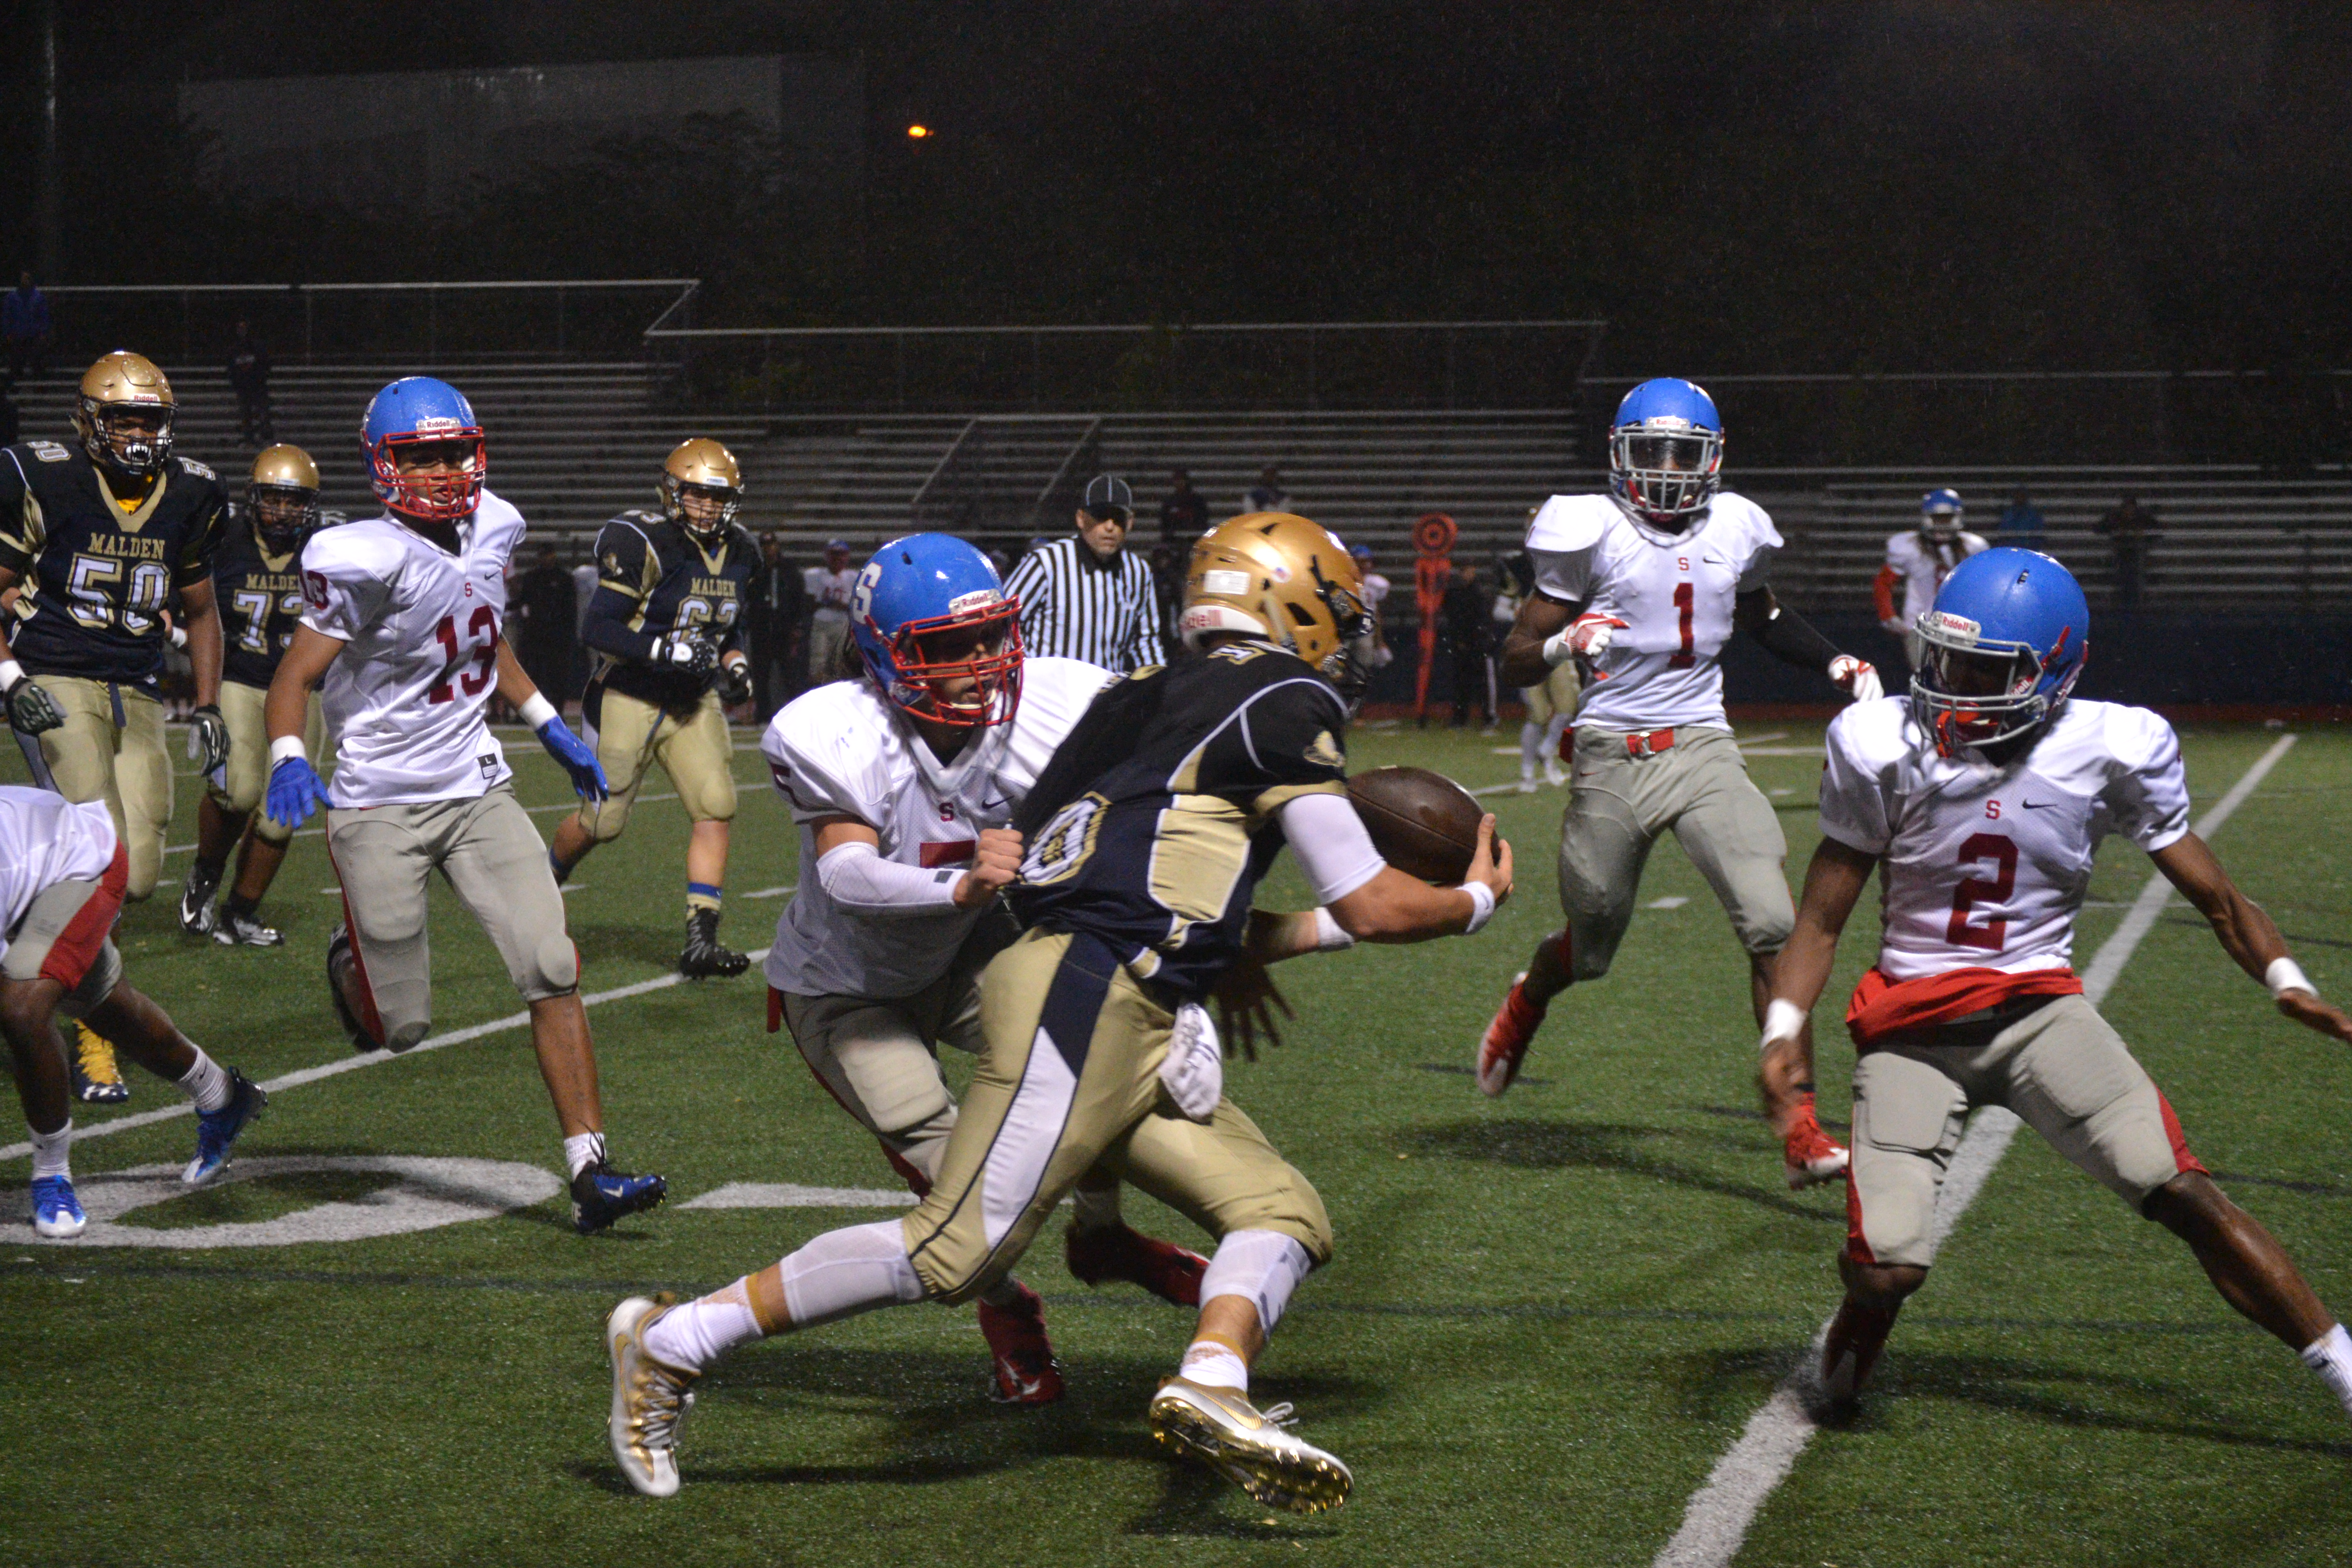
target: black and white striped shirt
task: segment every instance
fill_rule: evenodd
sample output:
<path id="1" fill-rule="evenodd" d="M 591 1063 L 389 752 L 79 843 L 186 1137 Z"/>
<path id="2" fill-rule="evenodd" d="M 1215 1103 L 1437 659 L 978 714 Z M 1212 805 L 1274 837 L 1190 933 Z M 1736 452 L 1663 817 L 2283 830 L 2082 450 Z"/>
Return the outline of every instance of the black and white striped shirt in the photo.
<path id="1" fill-rule="evenodd" d="M 1041 547 L 1016 563 L 1006 581 L 1006 593 L 1020 599 L 1023 644 L 1030 654 L 1081 659 L 1121 674 L 1166 660 L 1165 630 L 1149 563 L 1138 553 L 1124 550 L 1106 565 L 1073 534 Z"/>

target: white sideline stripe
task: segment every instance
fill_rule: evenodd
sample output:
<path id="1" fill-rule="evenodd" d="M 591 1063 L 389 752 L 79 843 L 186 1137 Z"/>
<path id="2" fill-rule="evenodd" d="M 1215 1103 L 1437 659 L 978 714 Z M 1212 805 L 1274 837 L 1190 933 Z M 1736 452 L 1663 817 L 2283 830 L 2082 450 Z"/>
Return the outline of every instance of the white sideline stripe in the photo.
<path id="1" fill-rule="evenodd" d="M 814 1207 L 908 1207 L 918 1202 L 911 1191 L 822 1187 L 786 1184 L 730 1183 L 674 1206 L 682 1209 L 769 1209 Z"/>
<path id="2" fill-rule="evenodd" d="M 1654 1568 L 1729 1568 L 1762 1504 L 1790 1472 L 1817 1427 L 1801 1397 L 1830 1325 L 1825 1321 L 1799 1365 L 1784 1379 L 1689 1500 L 1681 1527 L 1654 1559 Z M 2012 1113 L 1990 1106 L 1975 1115 L 1954 1156 L 1932 1220 L 1933 1239 L 1940 1246 L 1984 1186 L 2021 1123 Z M 2095 1007 L 2105 998 L 2138 945 L 2157 922 L 2173 889 L 2160 871 L 2153 873 L 2125 917 L 2083 973 L 2084 997 Z M 2198 835 L 2208 838 L 2221 826 L 2296 742 L 2297 735 L 2281 737 L 2193 826 Z"/>
<path id="3" fill-rule="evenodd" d="M 425 1038 L 404 1053 L 376 1051 L 351 1055 L 262 1081 L 259 1086 L 265 1092 L 274 1093 L 374 1066 L 407 1060 L 426 1052 L 527 1026 L 530 1016 L 525 1011 Z M 191 1114 L 193 1102 L 185 1101 L 74 1130 L 73 1143 Z M 675 972 L 636 983 L 582 996 L 584 1007 L 639 995 L 681 984 L 686 977 Z M 28 1142 L 0 1148 L 0 1161 L 30 1157 L 32 1147 Z M 766 958 L 767 948 L 748 955 L 755 969 Z"/>
<path id="4" fill-rule="evenodd" d="M 526 808 L 527 814 L 539 815 L 576 809 L 580 802 L 576 801 Z M 635 797 L 635 805 L 677 799 L 677 794 L 671 793 L 642 794 Z M 165 847 L 162 853 L 166 857 L 193 851 L 198 845 L 190 843 Z M 325 830 L 321 829 L 299 829 L 292 837 L 321 837 Z"/>

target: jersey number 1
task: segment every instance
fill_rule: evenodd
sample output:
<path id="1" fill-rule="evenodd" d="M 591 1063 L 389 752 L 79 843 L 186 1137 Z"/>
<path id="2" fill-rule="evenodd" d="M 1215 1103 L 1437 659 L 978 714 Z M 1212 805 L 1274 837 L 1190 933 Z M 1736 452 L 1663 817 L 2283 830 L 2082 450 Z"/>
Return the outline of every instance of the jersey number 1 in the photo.
<path id="1" fill-rule="evenodd" d="M 453 616 L 445 616 L 436 627 L 436 636 L 445 649 L 447 658 L 440 677 L 428 690 L 428 701 L 436 704 L 454 701 L 457 694 L 449 679 L 468 660 L 478 668 L 457 678 L 457 685 L 467 697 L 477 696 L 493 680 L 499 630 L 495 610 L 487 605 L 477 606 L 467 623 L 467 641 L 472 645 L 470 651 L 460 641 Z"/>
<path id="2" fill-rule="evenodd" d="M 1694 615 L 1695 611 L 1695 587 L 1689 581 L 1677 584 L 1673 595 L 1673 602 L 1678 613 L 1680 649 L 1670 657 L 1669 668 L 1689 668 L 1695 666 Z"/>

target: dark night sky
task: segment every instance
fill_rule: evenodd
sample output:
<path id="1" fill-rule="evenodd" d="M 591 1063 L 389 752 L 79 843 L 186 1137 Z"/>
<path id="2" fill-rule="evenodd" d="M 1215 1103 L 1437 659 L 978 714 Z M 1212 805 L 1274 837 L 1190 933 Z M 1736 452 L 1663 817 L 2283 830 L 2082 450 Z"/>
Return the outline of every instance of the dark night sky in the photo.
<path id="1" fill-rule="evenodd" d="M 691 269 L 714 280 L 714 309 L 740 319 L 874 321 L 1607 315 L 1621 354 L 1737 370 L 2343 363 L 2346 174 L 2352 172 L 2352 20 L 2347 7 L 2259 0 L 2142 5 L 1870 3 L 1832 5 L 1395 5 L 1335 0 L 854 5 L 343 5 L 322 28 L 318 5 L 234 0 L 150 15 L 127 37 L 91 7 L 65 5 L 69 276 L 94 280 Z M 716 226 L 666 180 L 480 216 L 474 230 L 404 235 L 394 264 L 380 234 L 228 223 L 156 173 L 164 231 L 145 246 L 122 246 L 179 79 L 815 50 L 863 58 L 870 118 L 868 187 L 852 203 L 729 201 Z M 7 50 L 0 220 L 24 236 L 32 183 L 31 50 Z M 10 37 L 29 38 L 33 7 L 13 6 Z M 941 133 L 915 147 L 900 132 L 918 118 Z"/>

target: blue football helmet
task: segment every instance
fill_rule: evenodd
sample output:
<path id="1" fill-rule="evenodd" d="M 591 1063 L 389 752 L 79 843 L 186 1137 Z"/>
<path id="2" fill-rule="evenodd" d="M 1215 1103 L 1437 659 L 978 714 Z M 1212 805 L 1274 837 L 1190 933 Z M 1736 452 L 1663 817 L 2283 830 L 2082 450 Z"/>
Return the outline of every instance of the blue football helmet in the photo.
<path id="1" fill-rule="evenodd" d="M 977 549 L 961 540 L 941 533 L 917 533 L 884 543 L 862 568 L 852 588 L 849 609 L 852 632 L 862 660 L 888 700 L 913 715 L 950 724 L 985 727 L 1009 722 L 1018 710 L 1023 658 L 1017 599 L 1005 596 L 997 571 Z"/>
<path id="2" fill-rule="evenodd" d="M 1939 488 L 1927 493 L 1922 500 L 1920 532 L 1935 542 L 1950 542 L 1958 538 L 1963 527 L 1964 506 L 1958 490 L 1948 488 Z"/>
<path id="3" fill-rule="evenodd" d="M 362 439 L 376 494 L 390 510 L 406 516 L 433 521 L 457 521 L 468 516 L 477 509 L 486 473 L 487 453 L 483 432 L 467 398 L 451 384 L 431 377 L 411 375 L 388 384 L 371 401 L 362 418 Z M 443 442 L 470 443 L 471 454 L 454 473 L 402 475 L 394 457 L 401 447 Z"/>
<path id="4" fill-rule="evenodd" d="M 1702 515 L 1719 489 L 1723 441 L 1721 421 L 1711 397 L 1695 384 L 1677 378 L 1655 378 L 1635 386 L 1622 401 L 1609 435 L 1611 489 L 1636 519 L 1675 537 L 1685 534 Z"/>
<path id="5" fill-rule="evenodd" d="M 2030 735 L 2054 718 L 2073 689 L 2087 658 L 2088 608 L 2082 588 L 2064 566 L 2046 554 L 2013 547 L 1995 547 L 1955 565 L 1916 627 L 1925 654 L 1910 685 L 1914 716 L 1943 756 L 1952 756 L 1964 748 L 1994 745 Z"/>

